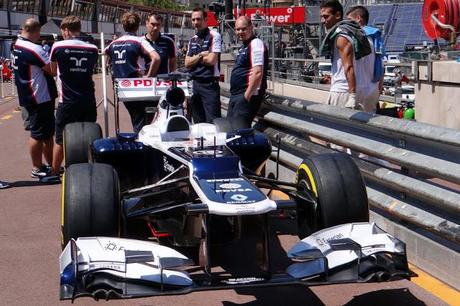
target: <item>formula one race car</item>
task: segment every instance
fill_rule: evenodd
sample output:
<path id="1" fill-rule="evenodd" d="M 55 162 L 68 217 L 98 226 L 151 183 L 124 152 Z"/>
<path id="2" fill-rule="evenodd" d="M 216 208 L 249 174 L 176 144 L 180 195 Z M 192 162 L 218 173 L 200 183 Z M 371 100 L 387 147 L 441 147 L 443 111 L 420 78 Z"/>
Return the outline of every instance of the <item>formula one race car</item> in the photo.
<path id="1" fill-rule="evenodd" d="M 124 101 L 139 100 L 144 95 L 155 101 L 156 115 L 152 124 L 144 127 L 139 134 L 117 133 L 116 137 L 102 139 L 100 126 L 90 123 L 75 123 L 67 126 L 64 135 L 66 166 L 63 183 L 62 242 L 64 249 L 60 259 L 61 284 L 60 299 L 73 299 L 83 296 L 90 296 L 96 299 L 127 298 L 186 293 L 194 291 L 260 286 L 300 284 L 315 285 L 348 282 L 384 281 L 411 277 L 407 262 L 404 243 L 384 232 L 369 221 L 366 190 L 358 168 L 349 156 L 337 153 L 312 156 L 304 160 L 298 168 L 296 182 L 285 182 L 263 176 L 264 167 L 272 152 L 270 141 L 264 134 L 251 129 L 238 129 L 238 123 L 220 119 L 213 124 L 201 123 L 192 125 L 184 115 L 183 103 L 189 91 L 184 74 L 171 74 L 153 79 L 131 79 L 117 80 L 117 98 Z M 279 232 L 296 234 L 300 239 L 287 253 L 280 252 L 282 260 L 275 259 L 277 236 Z M 273 197 L 274 191 L 278 192 L 278 199 Z M 274 230 L 284 224 L 284 229 Z"/>

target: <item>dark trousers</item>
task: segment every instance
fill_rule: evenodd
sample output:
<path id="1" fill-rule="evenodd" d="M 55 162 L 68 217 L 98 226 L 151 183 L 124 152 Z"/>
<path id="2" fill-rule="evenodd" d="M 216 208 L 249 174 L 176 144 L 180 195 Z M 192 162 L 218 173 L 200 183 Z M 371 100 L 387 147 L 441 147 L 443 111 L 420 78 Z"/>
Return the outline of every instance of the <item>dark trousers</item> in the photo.
<path id="1" fill-rule="evenodd" d="M 123 102 L 130 115 L 133 128 L 135 133 L 139 133 L 143 126 L 150 124 L 153 119 L 154 114 L 146 113 L 145 108 L 154 106 L 153 102 L 147 101 L 133 101 L 131 102 Z"/>
<path id="2" fill-rule="evenodd" d="M 201 122 L 211 123 L 216 118 L 221 118 L 221 112 L 220 89 L 219 82 L 215 79 L 211 79 L 207 81 L 203 80 L 193 80 L 193 94 L 190 101 L 191 106 L 191 110 L 194 123 L 203 123 Z"/>
<path id="3" fill-rule="evenodd" d="M 244 122 L 247 128 L 251 127 L 252 122 L 255 117 L 256 116 L 264 97 L 264 93 L 260 93 L 259 95 L 253 95 L 249 101 L 246 100 L 243 93 L 239 94 L 233 95 L 230 96 L 229 107 L 227 114 L 227 118 L 238 118 Z"/>

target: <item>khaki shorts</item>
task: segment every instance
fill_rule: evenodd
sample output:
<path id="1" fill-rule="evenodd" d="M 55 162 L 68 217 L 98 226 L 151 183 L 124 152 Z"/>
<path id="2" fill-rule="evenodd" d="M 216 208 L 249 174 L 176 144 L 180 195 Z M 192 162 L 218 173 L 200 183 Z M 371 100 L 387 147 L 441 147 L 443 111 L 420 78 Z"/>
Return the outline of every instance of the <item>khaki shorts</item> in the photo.
<path id="1" fill-rule="evenodd" d="M 359 110 L 367 112 L 375 113 L 377 104 L 379 100 L 380 95 L 378 91 L 375 91 L 370 94 L 366 96 L 361 94 L 356 94 L 356 101 L 355 105 L 347 105 L 349 94 L 348 92 L 330 92 L 327 103 L 328 105 L 332 105 Z"/>
<path id="2" fill-rule="evenodd" d="M 349 94 L 348 92 L 330 92 L 329 95 L 327 103 L 329 105 L 331 105 L 343 107 L 354 109 L 356 108 L 356 105 L 347 105 Z"/>

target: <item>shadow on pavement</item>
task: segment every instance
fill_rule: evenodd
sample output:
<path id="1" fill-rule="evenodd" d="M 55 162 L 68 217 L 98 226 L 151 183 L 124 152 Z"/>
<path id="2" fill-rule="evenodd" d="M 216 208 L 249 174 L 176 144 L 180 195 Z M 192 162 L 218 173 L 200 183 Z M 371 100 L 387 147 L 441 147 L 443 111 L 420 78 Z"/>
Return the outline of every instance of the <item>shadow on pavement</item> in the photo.
<path id="1" fill-rule="evenodd" d="M 313 306 L 323 306 L 325 305 L 309 288 L 298 285 L 300 286 L 284 286 L 278 287 L 256 288 L 246 288 L 235 290 L 238 294 L 254 296 L 256 300 L 240 304 L 223 300 L 223 306 L 228 306 L 243 305 L 247 306 L 270 305 L 287 305 L 292 306 L 299 305 L 306 306 L 304 305 Z"/>
<path id="2" fill-rule="evenodd" d="M 395 305 L 418 306 L 423 306 L 427 304 L 417 298 L 406 288 L 402 288 L 396 289 L 381 290 L 370 292 L 354 297 L 351 301 L 343 306 L 359 306 L 363 305 L 382 306 Z"/>
<path id="3" fill-rule="evenodd" d="M 39 182 L 38 180 L 33 180 L 35 181 L 30 180 L 32 181 L 24 181 L 8 182 L 11 188 L 12 187 L 25 187 L 38 186 L 42 186 L 47 185 L 47 184 Z"/>

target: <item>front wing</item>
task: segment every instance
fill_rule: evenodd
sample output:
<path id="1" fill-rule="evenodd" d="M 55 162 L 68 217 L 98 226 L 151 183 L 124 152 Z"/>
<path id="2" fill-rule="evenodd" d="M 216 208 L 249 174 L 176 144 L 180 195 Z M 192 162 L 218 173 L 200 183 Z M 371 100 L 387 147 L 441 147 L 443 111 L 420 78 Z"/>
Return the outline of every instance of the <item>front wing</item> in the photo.
<path id="1" fill-rule="evenodd" d="M 355 282 L 374 282 L 407 279 L 415 275 L 409 270 L 404 243 L 388 234 L 372 223 L 350 223 L 322 230 L 298 242 L 287 254 L 291 261 L 284 274 L 270 274 L 266 276 L 228 277 L 224 278 L 206 274 L 196 277 L 187 271 L 193 264 L 192 260 L 173 249 L 153 242 L 109 237 L 85 237 L 70 241 L 60 256 L 60 298 L 64 300 L 87 296 L 97 299 L 130 298 L 165 295 L 184 294 L 197 291 L 253 287 L 289 285 L 299 284 L 309 286 Z"/>

